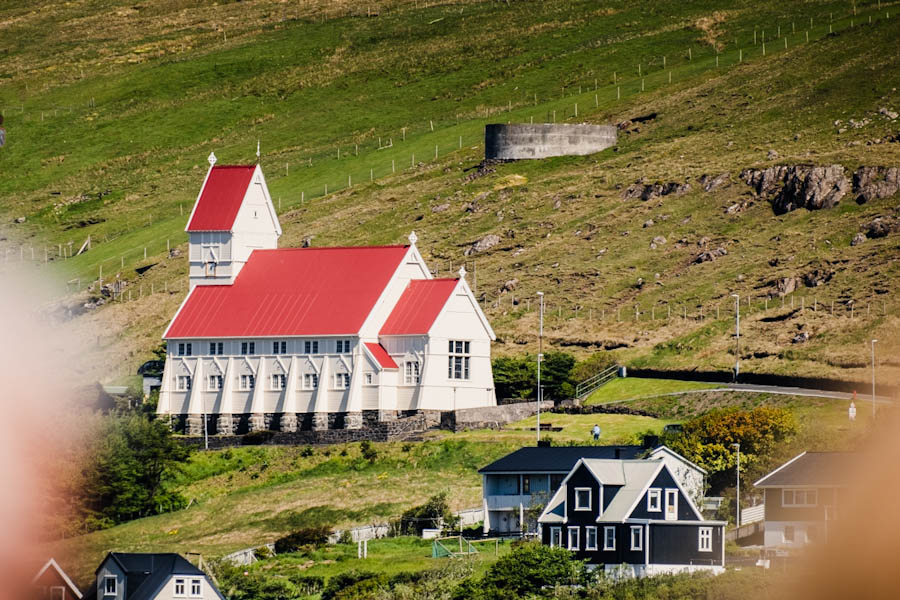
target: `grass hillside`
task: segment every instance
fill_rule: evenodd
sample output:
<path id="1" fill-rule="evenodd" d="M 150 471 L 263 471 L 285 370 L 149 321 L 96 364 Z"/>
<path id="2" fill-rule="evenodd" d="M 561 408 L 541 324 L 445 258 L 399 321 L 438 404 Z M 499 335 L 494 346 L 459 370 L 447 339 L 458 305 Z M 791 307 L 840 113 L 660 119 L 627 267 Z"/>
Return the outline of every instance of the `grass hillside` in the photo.
<path id="1" fill-rule="evenodd" d="M 742 297 L 743 370 L 868 379 L 868 339 L 880 338 L 877 359 L 881 381 L 897 378 L 897 254 L 897 234 L 850 247 L 851 237 L 874 216 L 896 214 L 897 196 L 857 205 L 849 194 L 835 209 L 776 214 L 737 177 L 741 169 L 785 164 L 900 165 L 900 143 L 882 141 L 896 136 L 898 125 L 878 110 L 900 110 L 898 54 L 887 49 L 900 35 L 900 7 L 895 3 L 658 1 L 649 6 L 623 2 L 381 2 L 377 6 L 313 1 L 297 6 L 267 0 L 190 6 L 175 0 L 135 4 L 112 0 L 102 3 L 8 3 L 0 8 L 0 100 L 8 141 L 0 153 L 0 220 L 4 221 L 5 268 L 29 268 L 58 277 L 65 305 L 83 304 L 95 279 L 124 279 L 130 284 L 122 301 L 78 316 L 76 325 L 98 340 L 97 374 L 107 378 L 128 374 L 148 355 L 187 288 L 185 256 L 183 228 L 213 150 L 221 163 L 252 162 L 259 139 L 263 166 L 284 227 L 283 247 L 311 236 L 313 245 L 402 243 L 413 228 L 433 269 L 446 275 L 464 263 L 498 335 L 498 354 L 536 350 L 535 291 L 547 292 L 549 343 L 582 352 L 605 348 L 635 367 L 727 369 L 733 364 L 733 292 Z M 478 177 L 484 123 L 503 121 L 621 122 L 652 112 L 657 117 L 622 130 L 617 147 L 592 156 L 503 164 Z M 641 180 L 692 184 L 689 192 L 646 201 L 622 199 L 626 187 Z M 832 275 L 825 284 L 766 301 L 776 279 L 801 276 L 817 269 Z M 465 255 L 472 243 L 487 234 L 500 235 L 501 242 L 484 253 Z M 710 193 L 702 190 L 699 178 L 728 172 L 731 183 Z M 702 249 L 722 247 L 728 254 L 700 265 L 693 262 Z M 800 330 L 811 334 L 808 343 L 791 343 Z M 91 250 L 68 259 L 91 236 Z"/>

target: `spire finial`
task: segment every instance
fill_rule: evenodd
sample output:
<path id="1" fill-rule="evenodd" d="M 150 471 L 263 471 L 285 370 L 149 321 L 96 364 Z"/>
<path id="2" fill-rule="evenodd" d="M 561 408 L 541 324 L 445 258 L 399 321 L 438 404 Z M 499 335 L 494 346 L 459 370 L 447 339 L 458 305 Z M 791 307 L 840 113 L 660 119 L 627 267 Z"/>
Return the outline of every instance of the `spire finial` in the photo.
<path id="1" fill-rule="evenodd" d="M 211 167 L 215 165 L 217 159 L 214 153 L 212 151 L 208 157 L 208 161 Z"/>
<path id="2" fill-rule="evenodd" d="M 464 279 L 467 273 L 467 272 L 464 265 L 462 266 L 461 266 L 458 272 L 460 279 Z"/>
<path id="3" fill-rule="evenodd" d="M 261 154 L 260 151 L 260 141 L 258 138 L 257 144 L 257 148 L 256 152 L 257 162 L 259 162 Z"/>
<path id="4" fill-rule="evenodd" d="M 408 239 L 411 245 L 415 245 L 418 239 L 418 237 L 414 231 L 412 231 L 408 237 Z"/>

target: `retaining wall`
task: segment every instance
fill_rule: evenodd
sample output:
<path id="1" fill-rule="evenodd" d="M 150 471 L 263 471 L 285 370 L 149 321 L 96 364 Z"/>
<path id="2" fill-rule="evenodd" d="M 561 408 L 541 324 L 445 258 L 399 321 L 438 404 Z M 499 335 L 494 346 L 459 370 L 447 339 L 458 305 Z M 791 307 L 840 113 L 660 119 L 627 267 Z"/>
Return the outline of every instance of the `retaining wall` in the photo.
<path id="1" fill-rule="evenodd" d="M 515 404 L 509 404 L 498 406 L 464 409 L 442 413 L 441 428 L 456 431 L 487 428 L 494 429 L 500 429 L 503 425 L 526 418 L 533 415 L 537 412 L 537 405 L 535 401 L 528 401 Z M 550 411 L 554 406 L 554 402 L 545 400 L 542 404 L 542 411 Z"/>
<path id="2" fill-rule="evenodd" d="M 485 158 L 506 160 L 535 159 L 571 155 L 589 155 L 615 145 L 617 141 L 617 126 L 582 124 L 488 124 L 485 128 Z"/>

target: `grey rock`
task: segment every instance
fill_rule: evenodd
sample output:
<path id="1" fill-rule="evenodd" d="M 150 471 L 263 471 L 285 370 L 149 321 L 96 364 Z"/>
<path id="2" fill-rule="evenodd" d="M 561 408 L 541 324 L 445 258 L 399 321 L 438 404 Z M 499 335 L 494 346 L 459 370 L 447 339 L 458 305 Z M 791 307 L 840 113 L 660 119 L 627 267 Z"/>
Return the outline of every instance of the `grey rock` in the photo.
<path id="1" fill-rule="evenodd" d="M 662 236 L 657 236 L 653 238 L 652 242 L 657 245 L 663 245 L 667 243 L 666 237 Z"/>
<path id="2" fill-rule="evenodd" d="M 501 289 L 504 291 L 511 291 L 515 290 L 519 283 L 519 279 L 515 278 L 505 282 Z"/>
<path id="3" fill-rule="evenodd" d="M 810 287 L 817 287 L 823 285 L 832 279 L 835 274 L 835 270 L 816 269 L 803 275 L 802 280 L 805 286 Z"/>
<path id="4" fill-rule="evenodd" d="M 770 201 L 776 214 L 783 214 L 801 208 L 815 210 L 834 207 L 850 189 L 850 183 L 844 175 L 844 169 L 842 165 L 820 166 L 802 165 L 786 166 L 782 165 L 761 170 L 749 169 L 742 171 L 741 178 L 761 196 L 771 196 Z"/>
<path id="5" fill-rule="evenodd" d="M 808 341 L 810 337 L 809 332 L 803 331 L 794 336 L 791 341 L 795 344 L 804 343 Z"/>
<path id="6" fill-rule="evenodd" d="M 696 264 L 707 262 L 715 261 L 719 257 L 727 255 L 727 250 L 723 247 L 719 247 L 712 250 L 702 252 L 692 261 Z"/>
<path id="7" fill-rule="evenodd" d="M 897 112 L 882 106 L 879 110 L 879 114 L 883 115 L 889 119 L 894 120 L 900 116 Z"/>
<path id="8" fill-rule="evenodd" d="M 778 152 L 773 149 L 770 149 L 767 154 L 767 158 L 768 160 L 772 160 L 777 159 L 779 155 Z"/>
<path id="9" fill-rule="evenodd" d="M 22 217 L 15 218 L 14 221 L 17 224 L 21 224 L 26 222 L 26 217 L 22 216 Z"/>
<path id="10" fill-rule="evenodd" d="M 861 244 L 867 241 L 866 235 L 862 233 L 858 233 L 854 235 L 851 241 L 851 246 L 856 246 Z"/>
<path id="11" fill-rule="evenodd" d="M 180 256 L 181 256 L 181 250 L 177 248 L 171 248 L 169 252 L 169 258 L 176 258 Z"/>
<path id="12" fill-rule="evenodd" d="M 441 204 L 433 206 L 432 208 L 432 212 L 435 213 L 440 213 L 445 211 L 449 209 L 450 207 L 450 202 L 446 202 Z"/>
<path id="13" fill-rule="evenodd" d="M 308 248 L 311 246 L 312 238 L 311 236 L 307 236 L 302 239 L 301 244 L 301 248 Z"/>
<path id="14" fill-rule="evenodd" d="M 702 175 L 699 182 L 704 191 L 711 192 L 730 183 L 730 174 L 726 172 L 716 176 L 706 175 Z"/>
<path id="15" fill-rule="evenodd" d="M 863 204 L 871 200 L 890 197 L 900 191 L 900 168 L 896 167 L 874 166 L 861 166 L 854 172 L 852 181 L 854 193 L 858 204 Z"/>
<path id="16" fill-rule="evenodd" d="M 892 216 L 880 216 L 875 218 L 861 227 L 862 231 L 867 238 L 878 238 L 885 237 L 890 234 L 900 231 L 900 218 Z"/>
<path id="17" fill-rule="evenodd" d="M 645 201 L 669 195 L 681 195 L 688 192 L 691 188 L 690 184 L 674 182 L 645 184 L 639 181 L 631 185 L 623 191 L 622 198 L 626 200 L 631 199 L 639 199 Z"/>
<path id="18" fill-rule="evenodd" d="M 644 228 L 652 227 L 654 225 L 654 221 L 651 219 L 646 221 L 645 221 L 642 226 Z"/>
<path id="19" fill-rule="evenodd" d="M 466 249 L 464 253 L 466 256 L 477 253 L 483 252 L 499 244 L 501 240 L 500 236 L 493 234 L 488 234 L 479 240 L 473 243 L 470 247 Z"/>
<path id="20" fill-rule="evenodd" d="M 772 296 L 783 297 L 795 291 L 798 281 L 796 277 L 786 277 L 775 281 L 774 283 L 775 289 L 769 294 Z"/>

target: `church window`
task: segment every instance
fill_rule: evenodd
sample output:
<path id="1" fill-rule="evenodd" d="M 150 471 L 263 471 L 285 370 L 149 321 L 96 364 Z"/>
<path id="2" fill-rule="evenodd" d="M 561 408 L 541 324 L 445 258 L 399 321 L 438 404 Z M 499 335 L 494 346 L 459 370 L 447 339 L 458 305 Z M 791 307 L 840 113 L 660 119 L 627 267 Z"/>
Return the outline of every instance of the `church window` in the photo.
<path id="1" fill-rule="evenodd" d="M 404 383 L 407 385 L 417 385 L 420 381 L 419 363 L 415 361 L 409 361 L 405 363 L 405 374 Z"/>
<path id="2" fill-rule="evenodd" d="M 466 380 L 470 379 L 470 341 L 465 341 L 449 340 L 448 370 L 448 378 Z"/>
<path id="3" fill-rule="evenodd" d="M 255 376 L 251 374 L 252 375 L 240 375 L 240 390 L 253 390 L 255 383 Z"/>
<path id="4" fill-rule="evenodd" d="M 272 390 L 282 390 L 285 388 L 286 380 L 286 376 L 283 374 L 272 374 Z"/>
<path id="5" fill-rule="evenodd" d="M 335 373 L 335 389 L 346 389 L 349 387 L 350 379 L 350 375 L 347 373 Z"/>
<path id="6" fill-rule="evenodd" d="M 286 345 L 286 341 L 273 341 L 273 354 L 286 354 L 287 352 Z"/>
<path id="7" fill-rule="evenodd" d="M 177 350 L 177 356 L 192 356 L 192 343 L 178 343 Z"/>
<path id="8" fill-rule="evenodd" d="M 316 340 L 306 340 L 304 343 L 304 354 L 319 354 L 319 347 L 318 349 L 319 342 Z"/>
<path id="9" fill-rule="evenodd" d="M 241 342 L 241 353 L 245 355 L 255 355 L 255 342 Z"/>
<path id="10" fill-rule="evenodd" d="M 365 384 L 368 385 L 372 385 L 373 383 L 373 373 L 369 372 L 365 372 Z"/>
<path id="11" fill-rule="evenodd" d="M 191 388 L 191 376 L 177 376 L 176 382 L 178 391 L 189 391 Z"/>
<path id="12" fill-rule="evenodd" d="M 222 342 L 209 342 L 209 355 L 222 355 L 223 353 L 224 346 Z"/>
<path id="13" fill-rule="evenodd" d="M 208 391 L 217 391 L 222 389 L 223 383 L 223 377 L 220 375 L 210 375 L 208 379 Z"/>
<path id="14" fill-rule="evenodd" d="M 338 339 L 336 343 L 336 353 L 350 353 L 350 340 L 342 340 Z"/>
<path id="15" fill-rule="evenodd" d="M 314 373 L 304 374 L 304 389 L 314 389 L 318 387 L 318 375 Z"/>

